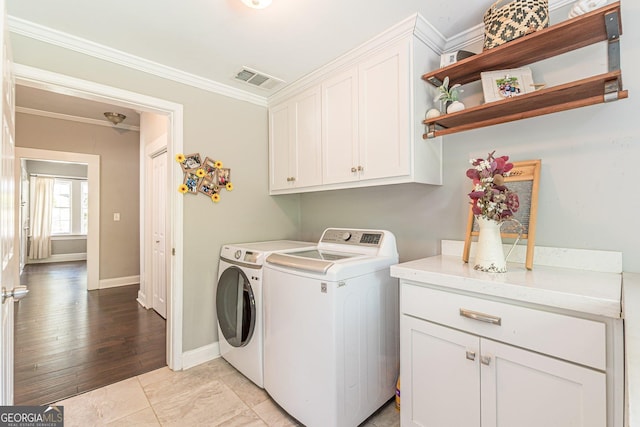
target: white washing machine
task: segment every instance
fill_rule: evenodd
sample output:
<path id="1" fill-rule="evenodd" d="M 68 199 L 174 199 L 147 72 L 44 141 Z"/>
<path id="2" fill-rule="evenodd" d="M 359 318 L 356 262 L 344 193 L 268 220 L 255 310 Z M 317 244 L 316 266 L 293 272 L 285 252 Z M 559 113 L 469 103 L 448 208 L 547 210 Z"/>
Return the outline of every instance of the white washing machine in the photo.
<path id="1" fill-rule="evenodd" d="M 390 276 L 390 266 L 399 262 L 394 234 L 387 231 L 368 230 L 326 229 L 315 249 L 268 255 L 264 269 L 264 281 L 268 283 L 264 290 L 265 335 L 264 346 L 264 388 L 281 407 L 307 427 L 354 427 L 361 423 L 394 396 L 399 366 L 399 295 L 398 280 Z"/>
<path id="2" fill-rule="evenodd" d="M 264 387 L 263 372 L 263 307 L 262 303 L 263 281 L 263 266 L 265 258 L 271 253 L 305 249 L 315 247 L 314 243 L 285 240 L 225 245 L 221 248 L 216 295 L 216 303 L 219 343 L 221 356 L 259 387 Z"/>

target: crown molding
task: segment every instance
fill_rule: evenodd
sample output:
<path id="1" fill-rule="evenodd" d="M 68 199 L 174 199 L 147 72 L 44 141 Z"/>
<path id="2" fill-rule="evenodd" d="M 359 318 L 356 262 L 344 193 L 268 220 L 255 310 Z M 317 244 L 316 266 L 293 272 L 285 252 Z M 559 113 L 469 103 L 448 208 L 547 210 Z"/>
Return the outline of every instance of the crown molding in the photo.
<path id="1" fill-rule="evenodd" d="M 225 96 L 263 106 L 267 106 L 266 97 L 257 95 L 208 79 L 170 67 L 151 61 L 84 39 L 28 21 L 8 15 L 9 28 L 10 32 L 47 43 L 56 46 L 121 65 L 163 78 Z"/>
<path id="2" fill-rule="evenodd" d="M 100 120 L 81 117 L 35 109 L 16 106 L 15 111 L 18 113 L 28 114 L 50 118 L 71 121 L 87 124 L 96 125 L 113 128 L 116 126 L 111 123 Z M 121 123 L 117 125 L 117 130 L 120 129 L 135 131 L 140 131 L 140 127 Z"/>
<path id="3" fill-rule="evenodd" d="M 285 86 L 267 97 L 257 95 L 208 79 L 157 63 L 62 32 L 12 16 L 8 16 L 9 30 L 13 33 L 38 40 L 84 54 L 207 91 L 256 104 L 265 107 L 298 91 L 321 78 L 329 70 L 335 70 L 346 66 L 353 61 L 355 57 L 368 53 L 411 32 L 437 54 L 462 49 L 482 42 L 484 35 L 484 27 L 482 23 L 448 38 L 441 33 L 426 19 L 417 12 L 366 42 L 316 70 Z M 550 12 L 575 2 L 575 0 L 549 0 Z"/>

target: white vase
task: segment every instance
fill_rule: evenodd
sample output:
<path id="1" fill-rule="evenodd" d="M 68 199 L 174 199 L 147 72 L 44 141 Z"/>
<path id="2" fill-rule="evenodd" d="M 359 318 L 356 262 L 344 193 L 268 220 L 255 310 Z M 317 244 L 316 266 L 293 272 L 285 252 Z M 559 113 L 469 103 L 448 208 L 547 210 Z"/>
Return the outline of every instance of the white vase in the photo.
<path id="1" fill-rule="evenodd" d="M 480 216 L 475 217 L 479 227 L 479 235 L 476 250 L 474 269 L 486 272 L 490 272 L 503 273 L 507 271 L 506 264 L 506 260 L 504 255 L 500 230 L 502 223 L 497 221 Z"/>
<path id="2" fill-rule="evenodd" d="M 447 112 L 448 114 L 464 110 L 465 106 L 462 102 L 458 101 L 453 101 L 447 108 Z"/>

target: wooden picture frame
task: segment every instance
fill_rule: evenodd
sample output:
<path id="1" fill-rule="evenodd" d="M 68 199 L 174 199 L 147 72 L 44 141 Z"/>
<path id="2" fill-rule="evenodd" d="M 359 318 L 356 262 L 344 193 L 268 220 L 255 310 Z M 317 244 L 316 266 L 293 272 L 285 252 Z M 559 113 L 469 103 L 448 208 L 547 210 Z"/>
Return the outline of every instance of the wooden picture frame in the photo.
<path id="1" fill-rule="evenodd" d="M 193 169 L 185 171 L 184 178 L 183 184 L 187 185 L 187 193 L 197 194 L 198 190 L 199 182 L 200 184 L 201 179 L 196 173 L 197 169 Z"/>
<path id="2" fill-rule="evenodd" d="M 182 168 L 183 172 L 187 173 L 188 171 L 193 170 L 200 168 L 202 164 L 201 157 L 199 153 L 193 153 L 184 156 L 184 161 L 180 163 Z"/>
<path id="3" fill-rule="evenodd" d="M 505 183 L 509 189 L 515 191 L 518 195 L 520 206 L 514 217 L 521 223 L 524 229 L 520 238 L 527 240 L 527 244 L 525 265 L 528 270 L 532 270 L 535 242 L 535 238 L 539 184 L 539 179 L 541 167 L 541 160 L 530 160 L 528 161 L 513 162 L 514 166 L 508 177 L 505 177 Z M 469 211 L 465 241 L 462 258 L 465 263 L 469 262 L 469 256 L 472 238 L 474 236 L 478 237 L 479 231 L 470 205 Z M 508 227 L 509 223 L 504 225 L 501 235 L 504 238 L 518 238 L 519 234 L 515 227 Z"/>

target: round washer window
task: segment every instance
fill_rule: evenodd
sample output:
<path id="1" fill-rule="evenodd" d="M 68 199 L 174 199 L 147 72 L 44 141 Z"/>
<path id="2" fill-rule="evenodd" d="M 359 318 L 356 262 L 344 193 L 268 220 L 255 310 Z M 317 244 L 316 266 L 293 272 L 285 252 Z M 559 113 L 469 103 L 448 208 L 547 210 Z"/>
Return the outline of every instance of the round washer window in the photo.
<path id="1" fill-rule="evenodd" d="M 249 281 L 245 274 L 240 268 L 233 266 L 226 269 L 220 277 L 217 288 L 216 297 L 216 306 L 219 325 L 224 337 L 229 344 L 235 347 L 241 347 L 247 345 L 253 334 L 256 318 L 256 307 L 254 294 Z"/>

